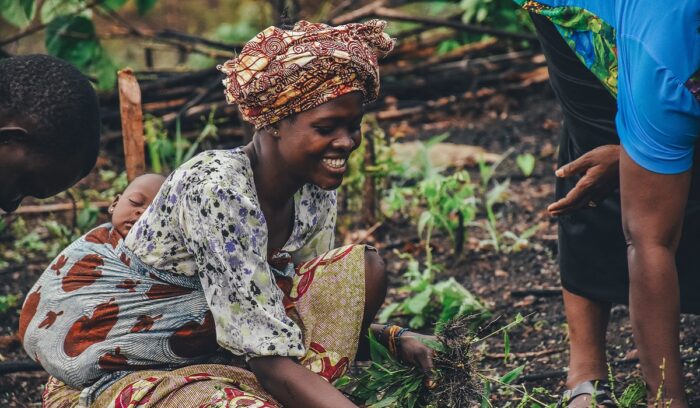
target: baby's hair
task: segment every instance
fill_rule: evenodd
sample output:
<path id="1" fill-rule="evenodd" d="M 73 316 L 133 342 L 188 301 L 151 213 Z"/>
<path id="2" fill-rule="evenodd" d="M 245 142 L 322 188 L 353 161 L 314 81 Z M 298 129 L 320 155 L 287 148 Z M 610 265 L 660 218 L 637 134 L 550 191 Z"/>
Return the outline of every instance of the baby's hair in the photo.
<path id="1" fill-rule="evenodd" d="M 29 123 L 31 136 L 28 141 L 31 147 L 40 152 L 53 152 L 69 158 L 77 158 L 83 162 L 83 176 L 90 172 L 95 163 L 99 148 L 100 126 L 99 108 L 96 94 L 88 79 L 69 63 L 48 55 L 25 55 L 0 60 L 0 117 L 11 118 L 21 118 Z"/>

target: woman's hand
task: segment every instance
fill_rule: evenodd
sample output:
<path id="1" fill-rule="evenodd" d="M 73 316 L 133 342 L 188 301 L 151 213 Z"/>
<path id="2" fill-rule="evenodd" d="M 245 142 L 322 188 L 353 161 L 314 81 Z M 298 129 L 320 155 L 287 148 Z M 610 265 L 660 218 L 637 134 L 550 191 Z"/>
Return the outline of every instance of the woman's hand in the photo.
<path id="1" fill-rule="evenodd" d="M 564 178 L 581 175 L 580 179 L 565 197 L 549 205 L 547 209 L 552 215 L 560 215 L 570 213 L 588 207 L 593 207 L 609 193 L 619 185 L 619 165 L 620 145 L 605 145 L 596 148 L 586 153 L 577 159 L 559 168 L 555 173 L 557 177 Z"/>
<path id="2" fill-rule="evenodd" d="M 435 336 L 428 336 L 412 332 L 405 332 L 400 338 L 400 342 L 399 357 L 401 361 L 415 366 L 421 369 L 425 375 L 425 385 L 429 388 L 433 388 L 435 385 L 433 378 L 433 360 L 434 350 L 426 345 L 424 341 L 436 341 Z"/>

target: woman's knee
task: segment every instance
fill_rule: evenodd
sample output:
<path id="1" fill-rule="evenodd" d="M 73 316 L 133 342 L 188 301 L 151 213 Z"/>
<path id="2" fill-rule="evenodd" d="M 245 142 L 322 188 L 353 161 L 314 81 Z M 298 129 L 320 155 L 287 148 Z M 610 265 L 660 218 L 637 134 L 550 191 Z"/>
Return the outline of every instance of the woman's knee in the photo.
<path id="1" fill-rule="evenodd" d="M 387 285 L 387 274 L 385 264 L 383 260 L 376 250 L 367 248 L 365 252 L 365 283 L 368 303 L 373 303 L 378 302 L 380 307 L 383 302 L 386 295 Z"/>

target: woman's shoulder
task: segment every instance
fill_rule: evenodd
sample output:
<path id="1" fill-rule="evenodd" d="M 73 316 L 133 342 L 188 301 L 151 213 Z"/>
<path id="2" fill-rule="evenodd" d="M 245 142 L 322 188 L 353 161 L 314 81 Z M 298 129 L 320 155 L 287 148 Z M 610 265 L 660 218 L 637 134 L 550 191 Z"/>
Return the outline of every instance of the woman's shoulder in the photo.
<path id="1" fill-rule="evenodd" d="M 241 148 L 236 148 L 227 150 L 209 150 L 201 152 L 179 167 L 175 172 L 183 172 L 211 174 L 231 171 L 232 170 L 246 170 L 250 168 L 250 163 L 248 157 Z"/>
<path id="2" fill-rule="evenodd" d="M 177 191 L 190 190 L 199 190 L 211 187 L 223 188 L 232 187 L 242 191 L 253 186 L 251 169 L 249 160 L 241 148 L 226 150 L 210 150 L 200 153 L 174 171 L 165 183 L 174 186 Z"/>

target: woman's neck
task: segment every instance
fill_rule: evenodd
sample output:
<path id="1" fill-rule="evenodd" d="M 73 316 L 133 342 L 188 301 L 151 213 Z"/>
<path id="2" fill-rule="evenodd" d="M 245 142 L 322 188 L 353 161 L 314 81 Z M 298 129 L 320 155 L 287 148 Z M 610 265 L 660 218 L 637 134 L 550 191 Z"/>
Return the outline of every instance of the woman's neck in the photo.
<path id="1" fill-rule="evenodd" d="M 296 192 L 303 186 L 303 183 L 293 179 L 289 172 L 280 167 L 281 160 L 274 154 L 274 150 L 261 141 L 261 137 L 255 136 L 253 141 L 243 148 L 251 163 L 257 195 L 262 204 L 269 208 L 284 208 L 293 197 Z"/>

